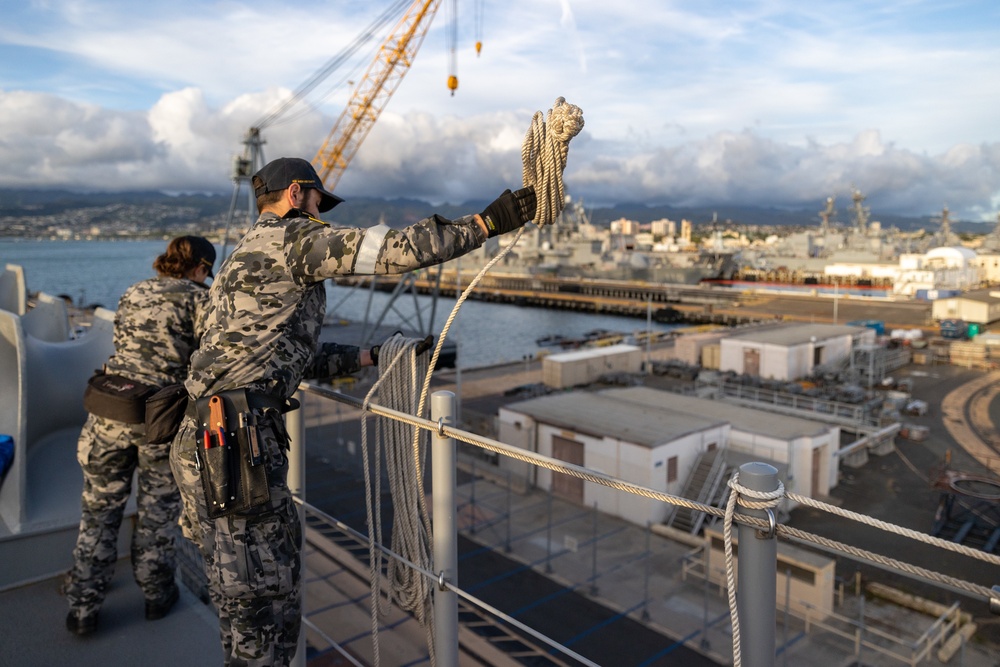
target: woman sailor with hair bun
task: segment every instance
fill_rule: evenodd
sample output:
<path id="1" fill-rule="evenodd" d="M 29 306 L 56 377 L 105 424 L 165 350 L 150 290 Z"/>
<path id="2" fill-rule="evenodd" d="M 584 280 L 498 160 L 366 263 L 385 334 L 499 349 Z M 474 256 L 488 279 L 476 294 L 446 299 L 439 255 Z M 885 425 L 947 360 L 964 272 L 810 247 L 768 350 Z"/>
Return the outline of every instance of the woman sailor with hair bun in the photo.
<path id="1" fill-rule="evenodd" d="M 134 577 L 144 594 L 146 619 L 155 620 L 164 617 L 178 599 L 173 544 L 180 507 L 180 495 L 169 466 L 169 444 L 148 444 L 144 421 L 145 399 L 161 387 L 185 381 L 189 359 L 203 330 L 208 291 L 205 281 L 211 276 L 217 253 L 209 240 L 198 236 L 183 236 L 172 239 L 167 248 L 152 264 L 158 276 L 133 284 L 120 299 L 114 322 L 114 353 L 89 383 L 84 402 L 89 414 L 78 441 L 77 458 L 83 472 L 82 515 L 72 568 L 67 575 L 65 591 L 69 607 L 66 623 L 68 631 L 84 636 L 97 630 L 98 615 L 117 560 L 118 534 L 134 476 L 137 471 L 137 519 L 131 543 L 131 560 Z"/>

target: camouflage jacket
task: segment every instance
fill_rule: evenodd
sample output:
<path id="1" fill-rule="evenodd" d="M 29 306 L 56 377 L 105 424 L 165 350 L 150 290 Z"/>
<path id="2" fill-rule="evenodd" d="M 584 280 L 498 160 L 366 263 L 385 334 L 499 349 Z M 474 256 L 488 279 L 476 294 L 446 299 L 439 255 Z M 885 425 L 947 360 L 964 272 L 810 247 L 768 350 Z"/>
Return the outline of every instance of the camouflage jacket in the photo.
<path id="1" fill-rule="evenodd" d="M 211 287 L 206 333 L 192 358 L 191 373 L 186 386 L 195 399 L 240 386 L 281 399 L 290 398 L 303 378 L 325 379 L 354 372 L 361 367 L 358 347 L 318 342 L 326 307 L 324 279 L 337 276 L 398 274 L 441 263 L 478 248 L 487 238 L 471 215 L 452 221 L 436 216 L 397 231 L 383 224 L 367 229 L 334 227 L 293 209 L 284 217 L 264 212 L 221 267 Z"/>
<path id="2" fill-rule="evenodd" d="M 116 313 L 113 339 L 115 351 L 105 365 L 106 373 L 120 375 L 136 381 L 157 386 L 183 382 L 187 376 L 189 360 L 204 327 L 205 308 L 208 300 L 208 288 L 191 280 L 163 276 L 135 283 L 121 296 Z"/>

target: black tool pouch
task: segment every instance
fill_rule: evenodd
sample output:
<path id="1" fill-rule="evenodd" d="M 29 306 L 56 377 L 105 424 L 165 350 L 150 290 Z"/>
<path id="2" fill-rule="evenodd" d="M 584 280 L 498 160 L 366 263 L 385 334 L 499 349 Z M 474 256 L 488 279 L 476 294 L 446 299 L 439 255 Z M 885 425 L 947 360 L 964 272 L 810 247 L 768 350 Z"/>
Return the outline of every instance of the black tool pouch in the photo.
<path id="1" fill-rule="evenodd" d="M 265 460 L 261 450 L 263 443 L 249 407 L 245 389 L 238 389 L 215 394 L 223 403 L 225 419 L 220 439 L 218 426 L 211 423 L 211 396 L 196 400 L 195 405 L 199 424 L 197 450 L 201 468 L 201 479 L 206 498 L 208 517 L 213 518 L 234 514 L 248 515 L 269 502 L 270 498 Z"/>
<path id="2" fill-rule="evenodd" d="M 145 411 L 145 420 L 146 442 L 150 444 L 164 444 L 173 440 L 183 419 L 189 399 L 188 392 L 183 384 L 171 384 L 154 393 L 146 400 Z"/>
<path id="3" fill-rule="evenodd" d="M 134 381 L 118 375 L 109 375 L 99 370 L 89 380 L 83 396 L 83 404 L 86 411 L 97 416 L 129 424 L 143 423 L 145 419 L 145 401 L 158 387 Z"/>

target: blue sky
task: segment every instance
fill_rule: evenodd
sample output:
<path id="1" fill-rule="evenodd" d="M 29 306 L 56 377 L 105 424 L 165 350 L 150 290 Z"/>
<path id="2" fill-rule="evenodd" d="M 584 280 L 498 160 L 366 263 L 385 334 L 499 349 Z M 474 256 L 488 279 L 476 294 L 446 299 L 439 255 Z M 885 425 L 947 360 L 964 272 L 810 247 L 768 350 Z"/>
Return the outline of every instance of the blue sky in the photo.
<path id="1" fill-rule="evenodd" d="M 820 210 L 829 195 L 845 210 L 854 186 L 866 194 L 873 214 L 933 215 L 947 205 L 956 219 L 996 222 L 1000 204 L 1000 4 L 993 0 L 745 1 L 458 0 L 458 92 L 452 97 L 446 87 L 452 1 L 443 1 L 414 64 L 336 188 L 342 196 L 416 197 L 432 202 L 486 199 L 521 183 L 520 146 L 534 111 L 546 111 L 560 95 L 583 110 L 587 127 L 571 144 L 566 176 L 568 193 L 592 205 L 626 202 L 684 205 L 754 204 Z M 50 187 L 110 190 L 156 189 L 231 192 L 230 165 L 246 131 L 335 56 L 393 2 L 386 0 L 232 2 L 39 0 L 3 1 L 0 28 L 0 187 Z M 264 129 L 266 158 L 294 154 L 311 159 L 332 127 L 379 42 L 376 38 L 297 106 Z M 476 5 L 482 5 L 483 53 L 474 55 Z"/>

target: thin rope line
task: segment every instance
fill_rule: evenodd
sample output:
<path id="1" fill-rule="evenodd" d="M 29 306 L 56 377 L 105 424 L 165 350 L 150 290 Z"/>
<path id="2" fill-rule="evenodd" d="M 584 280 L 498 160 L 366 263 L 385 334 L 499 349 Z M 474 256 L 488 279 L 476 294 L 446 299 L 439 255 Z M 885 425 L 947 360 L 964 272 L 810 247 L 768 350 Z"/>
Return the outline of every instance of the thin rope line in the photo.
<path id="1" fill-rule="evenodd" d="M 378 618 L 389 610 L 394 602 L 402 609 L 412 614 L 425 630 L 431 662 L 435 663 L 435 655 L 431 585 L 414 569 L 403 566 L 393 558 L 385 566 L 386 601 L 384 607 L 380 595 L 384 559 L 381 551 L 375 548 L 374 544 L 383 544 L 381 514 L 372 507 L 381 502 L 381 475 L 380 462 L 384 454 L 394 512 L 391 544 L 395 551 L 406 556 L 409 561 L 427 568 L 432 562 L 430 542 L 430 518 L 425 512 L 419 463 L 421 431 L 413 425 L 384 417 L 376 417 L 376 442 L 372 456 L 377 464 L 373 490 L 369 467 L 368 420 L 362 415 L 361 433 L 362 451 L 365 458 L 366 512 L 369 528 L 377 538 L 369 542 L 369 562 L 371 583 L 374 665 L 379 666 Z M 415 411 L 414 398 L 420 375 L 426 372 L 426 355 L 416 356 L 417 340 L 408 340 L 397 333 L 381 345 L 380 356 L 384 361 L 379 368 L 379 377 L 363 400 L 363 408 L 367 411 L 371 400 L 377 393 L 380 400 L 399 410 Z M 410 446 L 412 435 L 415 455 L 411 460 L 405 449 Z"/>

